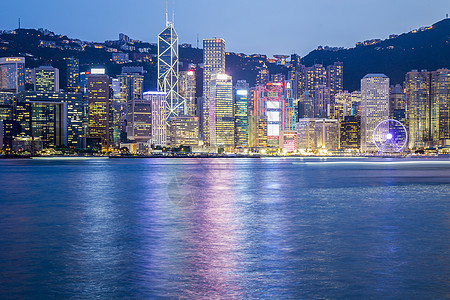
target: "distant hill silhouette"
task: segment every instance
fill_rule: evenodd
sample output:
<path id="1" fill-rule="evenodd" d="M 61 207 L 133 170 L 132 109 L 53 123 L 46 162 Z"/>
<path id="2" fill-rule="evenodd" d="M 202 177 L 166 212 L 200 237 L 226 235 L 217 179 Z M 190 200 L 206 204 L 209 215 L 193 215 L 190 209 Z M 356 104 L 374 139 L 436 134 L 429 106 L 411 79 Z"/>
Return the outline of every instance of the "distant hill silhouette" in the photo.
<path id="1" fill-rule="evenodd" d="M 335 51 L 318 50 L 314 50 L 300 60 L 307 66 L 311 66 L 315 63 L 323 63 L 324 66 L 332 64 L 336 61 L 342 61 L 344 65 L 344 89 L 351 91 L 360 89 L 360 79 L 368 73 L 385 73 L 390 79 L 391 84 L 403 83 L 406 73 L 414 69 L 426 69 L 430 71 L 442 68 L 450 68 L 450 19 L 445 19 L 432 25 L 432 29 L 402 34 L 395 38 L 384 40 L 376 44 Z"/>
<path id="2" fill-rule="evenodd" d="M 402 83 L 407 72 L 413 69 L 426 69 L 430 71 L 442 68 L 450 68 L 450 19 L 444 19 L 426 30 L 402 34 L 395 38 L 380 41 L 374 45 L 362 46 L 349 49 L 333 50 L 314 50 L 300 60 L 305 66 L 311 66 L 316 63 L 320 63 L 326 66 L 332 64 L 336 61 L 342 61 L 344 65 L 344 89 L 351 91 L 360 89 L 360 78 L 369 73 L 385 73 L 391 80 L 391 84 Z M 115 64 L 111 60 L 111 53 L 105 51 L 106 47 L 119 47 L 107 45 L 103 42 L 93 43 L 83 51 L 67 50 L 67 46 L 80 47 L 76 40 L 63 35 L 54 34 L 49 35 L 35 29 L 16 29 L 14 34 L 0 34 L 0 57 L 11 56 L 26 56 L 26 68 L 31 68 L 43 65 L 52 65 L 60 69 L 60 87 L 65 88 L 66 66 L 64 58 L 72 56 L 80 58 L 80 71 L 87 70 L 94 65 L 104 65 L 109 75 L 114 76 L 119 75 L 123 65 L 142 65 L 147 72 L 144 77 L 144 90 L 156 90 L 157 70 L 156 58 L 151 62 Z M 253 87 L 258 69 L 265 63 L 261 59 L 238 53 L 227 53 L 226 60 L 226 72 L 233 76 L 233 81 L 245 79 Z M 201 64 L 203 60 L 203 50 L 195 48 L 180 48 L 180 70 L 186 69 L 190 63 Z M 287 75 L 289 68 L 265 61 L 271 74 L 281 73 Z M 197 71 L 197 96 L 201 96 L 202 78 L 201 69 Z M 151 54 L 156 55 L 156 45 L 142 42 L 138 44 L 149 49 Z M 42 40 L 55 43 L 56 48 L 39 46 Z M 103 49 L 94 48 L 93 44 L 104 45 Z M 125 51 L 131 55 L 138 51 Z"/>

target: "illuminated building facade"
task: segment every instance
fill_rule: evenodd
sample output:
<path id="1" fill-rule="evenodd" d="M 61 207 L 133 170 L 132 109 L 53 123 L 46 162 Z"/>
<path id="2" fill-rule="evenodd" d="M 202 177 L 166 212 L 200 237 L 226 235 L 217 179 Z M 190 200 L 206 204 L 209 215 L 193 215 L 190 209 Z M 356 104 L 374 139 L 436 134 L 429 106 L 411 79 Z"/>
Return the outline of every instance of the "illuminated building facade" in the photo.
<path id="1" fill-rule="evenodd" d="M 316 119 L 315 122 L 314 133 L 315 149 L 338 150 L 339 148 L 339 124 L 338 120 L 334 119 Z"/>
<path id="2" fill-rule="evenodd" d="M 248 139 L 249 147 L 254 148 L 266 148 L 268 144 L 267 135 L 267 117 L 258 115 L 248 115 L 248 134 L 249 138 Z"/>
<path id="3" fill-rule="evenodd" d="M 373 141 L 373 134 L 376 127 L 380 122 L 389 118 L 389 78 L 383 74 L 368 74 L 361 79 L 361 152 L 376 151 L 377 149 Z"/>
<path id="4" fill-rule="evenodd" d="M 31 102 L 31 128 L 32 130 L 31 137 L 41 139 L 44 148 L 56 146 L 68 145 L 67 136 L 67 103 L 63 102 L 52 102 L 45 101 L 41 102 Z"/>
<path id="5" fill-rule="evenodd" d="M 154 92 L 150 91 L 148 92 L 144 92 L 144 99 L 151 102 L 151 111 L 152 115 L 151 120 L 151 144 L 155 146 L 167 146 L 167 141 L 166 110 L 166 93 L 162 92 Z"/>
<path id="6" fill-rule="evenodd" d="M 439 69 L 431 73 L 431 96 L 433 100 L 432 123 L 431 121 L 432 131 L 432 140 L 437 142 L 441 145 L 450 145 L 450 69 Z"/>
<path id="7" fill-rule="evenodd" d="M 402 86 L 399 84 L 390 87 L 389 108 L 389 115 L 391 119 L 395 117 L 396 111 L 402 110 L 403 112 L 405 109 L 405 94 L 404 94 Z"/>
<path id="8" fill-rule="evenodd" d="M 210 135 L 209 104 L 210 98 L 211 77 L 213 73 L 220 74 L 225 74 L 225 39 L 207 39 L 203 40 L 204 61 L 203 68 L 203 76 L 202 121 L 202 134 L 205 145 L 210 145 Z"/>
<path id="9" fill-rule="evenodd" d="M 234 104 L 235 108 L 234 112 L 235 124 L 235 147 L 248 147 L 248 106 L 249 84 L 244 80 L 238 80 L 234 90 Z"/>
<path id="10" fill-rule="evenodd" d="M 340 92 L 335 95 L 333 108 L 333 112 L 330 118 L 337 119 L 340 121 L 344 120 L 345 117 L 353 115 L 352 114 L 352 99 L 351 94 L 347 92 L 349 91 L 343 91 L 345 92 Z"/>
<path id="11" fill-rule="evenodd" d="M 351 93 L 352 109 L 352 115 L 359 116 L 361 116 L 361 91 L 354 91 Z"/>
<path id="12" fill-rule="evenodd" d="M 280 132 L 279 145 L 280 150 L 283 152 L 288 153 L 296 152 L 297 150 L 297 131 L 293 130 L 286 130 Z"/>
<path id="13" fill-rule="evenodd" d="M 79 87 L 79 60 L 73 57 L 66 59 L 67 73 L 67 87 L 68 89 L 73 91 L 77 91 Z"/>
<path id="14" fill-rule="evenodd" d="M 175 30 L 173 21 L 169 22 L 166 14 L 166 27 L 158 36 L 158 78 L 157 85 L 158 91 L 165 93 L 167 98 L 165 103 L 166 107 L 165 111 L 167 122 L 171 117 L 184 114 L 185 99 L 179 95 L 179 55 L 178 36 Z"/>
<path id="15" fill-rule="evenodd" d="M 210 80 L 210 96 L 208 97 L 209 101 L 209 117 L 210 139 L 210 145 L 214 147 L 220 147 L 225 148 L 234 147 L 234 114 L 232 86 L 232 77 L 225 74 L 217 73 L 212 73 Z"/>
<path id="16" fill-rule="evenodd" d="M 405 79 L 405 85 L 407 105 L 408 109 L 407 114 L 408 142 L 410 149 L 417 149 L 425 147 L 425 142 L 432 140 L 431 126 L 432 118 L 432 113 L 431 88 L 431 72 L 423 71 L 422 72 L 416 71 L 411 71 L 406 74 Z"/>
<path id="17" fill-rule="evenodd" d="M 269 71 L 265 63 L 264 63 L 262 67 L 258 70 L 258 72 L 256 80 L 256 85 L 260 85 L 265 86 L 269 81 Z"/>
<path id="18" fill-rule="evenodd" d="M 8 92 L 19 93 L 25 91 L 25 58 L 21 57 L 7 57 L 5 58 L 0 58 L 0 91 L 4 91 Z"/>
<path id="19" fill-rule="evenodd" d="M 336 94 L 343 92 L 343 63 L 341 62 L 336 62 L 332 65 L 327 66 L 327 86 L 329 87 L 330 91 L 330 99 L 334 99 Z"/>
<path id="20" fill-rule="evenodd" d="M 294 97 L 293 82 L 290 80 L 284 80 L 283 82 L 285 106 L 285 111 L 284 116 L 285 114 L 284 128 L 281 130 L 290 131 L 295 130 L 295 124 L 297 119 L 296 114 L 296 112 L 294 106 Z"/>
<path id="21" fill-rule="evenodd" d="M 42 92 L 46 91 L 55 92 L 59 92 L 59 69 L 48 66 L 42 66 L 38 68 L 34 68 L 33 73 L 34 87 L 34 91 L 38 91 Z"/>
<path id="22" fill-rule="evenodd" d="M 297 139 L 297 145 L 298 149 L 307 150 L 313 150 L 315 147 L 315 123 L 316 119 L 314 118 L 303 118 L 298 121 L 296 125 Z"/>
<path id="23" fill-rule="evenodd" d="M 169 122 L 170 134 L 170 143 L 171 147 L 190 146 L 199 146 L 199 118 L 195 116 L 179 116 L 177 117 L 172 117 Z"/>
<path id="24" fill-rule="evenodd" d="M 314 100 L 311 94 L 307 91 L 305 91 L 300 97 L 298 101 L 298 119 L 307 118 L 313 118 L 314 116 Z"/>
<path id="25" fill-rule="evenodd" d="M 109 147 L 110 131 L 110 101 L 109 78 L 107 75 L 94 75 L 90 74 L 88 78 L 88 137 L 94 137 L 101 138 L 102 147 L 107 149 Z"/>
<path id="26" fill-rule="evenodd" d="M 359 151 L 361 142 L 361 134 L 360 117 L 354 116 L 345 116 L 343 120 L 339 123 L 340 127 L 340 148 L 347 150 Z"/>
<path id="27" fill-rule="evenodd" d="M 41 92 L 27 91 L 25 94 L 25 101 L 32 102 L 61 102 L 66 103 L 67 111 L 67 146 L 73 147 L 77 147 L 77 141 L 79 136 L 83 135 L 84 131 L 83 124 L 83 119 L 85 118 L 86 114 L 84 107 L 83 99 L 82 94 L 78 93 L 54 92 Z"/>
<path id="28" fill-rule="evenodd" d="M 133 141 L 142 142 L 147 142 L 151 139 L 152 135 L 152 100 L 147 97 L 143 99 L 133 99 L 128 101 L 129 105 L 128 109 L 127 124 L 127 138 Z"/>
<path id="29" fill-rule="evenodd" d="M 310 93 L 314 95 L 317 88 L 318 89 L 320 85 L 321 86 L 325 86 L 327 77 L 326 74 L 326 69 L 320 64 L 315 64 L 314 66 L 306 68 L 305 70 L 306 84 L 306 88 Z"/>
<path id="30" fill-rule="evenodd" d="M 328 117 L 330 116 L 331 106 L 330 90 L 327 86 L 323 85 L 319 85 L 315 90 L 314 97 L 314 111 L 315 117 L 322 117 L 320 118 Z"/>
<path id="31" fill-rule="evenodd" d="M 143 82 L 144 78 L 142 75 L 134 74 L 122 74 L 117 76 L 119 81 L 120 91 L 120 103 L 127 103 L 128 100 L 137 99 L 142 99 L 143 93 Z"/>
<path id="32" fill-rule="evenodd" d="M 264 90 L 263 97 L 260 108 L 262 108 L 267 119 L 267 131 L 268 147 L 274 147 L 278 148 L 279 144 L 279 137 L 280 131 L 284 130 L 285 126 L 286 112 L 286 108 L 284 95 L 283 90 L 283 83 L 277 83 L 269 82 Z"/>
<path id="33" fill-rule="evenodd" d="M 179 87 L 179 91 L 180 95 L 184 98 L 186 102 L 184 115 L 195 116 L 197 115 L 196 98 L 195 99 L 196 93 L 196 75 L 194 70 L 184 71 L 180 72 Z"/>

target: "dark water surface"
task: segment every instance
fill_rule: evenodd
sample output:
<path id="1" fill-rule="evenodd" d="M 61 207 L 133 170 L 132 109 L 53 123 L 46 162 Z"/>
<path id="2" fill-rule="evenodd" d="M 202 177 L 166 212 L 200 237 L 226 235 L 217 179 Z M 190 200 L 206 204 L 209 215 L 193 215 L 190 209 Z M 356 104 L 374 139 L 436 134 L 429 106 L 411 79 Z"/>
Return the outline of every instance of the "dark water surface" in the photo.
<path id="1" fill-rule="evenodd" d="M 153 299 L 158 298 L 187 299 L 214 298 L 320 299 L 337 298 L 450 299 L 450 161 L 367 159 L 274 158 L 270 159 L 119 159 L 76 161 L 38 160 L 0 160 L 0 298 L 114 299 L 119 298 Z"/>

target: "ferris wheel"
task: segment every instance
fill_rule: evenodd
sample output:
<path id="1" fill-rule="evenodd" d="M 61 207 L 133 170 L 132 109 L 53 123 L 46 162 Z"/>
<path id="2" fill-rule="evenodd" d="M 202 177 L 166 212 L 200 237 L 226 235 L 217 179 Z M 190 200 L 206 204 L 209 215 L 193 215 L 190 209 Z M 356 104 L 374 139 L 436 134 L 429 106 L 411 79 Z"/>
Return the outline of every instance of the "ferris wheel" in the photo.
<path id="1" fill-rule="evenodd" d="M 375 144 L 379 151 L 383 153 L 394 152 L 401 152 L 407 144 L 408 137 L 406 128 L 402 123 L 396 120 L 389 119 L 383 121 L 378 124 L 374 131 L 373 138 Z"/>

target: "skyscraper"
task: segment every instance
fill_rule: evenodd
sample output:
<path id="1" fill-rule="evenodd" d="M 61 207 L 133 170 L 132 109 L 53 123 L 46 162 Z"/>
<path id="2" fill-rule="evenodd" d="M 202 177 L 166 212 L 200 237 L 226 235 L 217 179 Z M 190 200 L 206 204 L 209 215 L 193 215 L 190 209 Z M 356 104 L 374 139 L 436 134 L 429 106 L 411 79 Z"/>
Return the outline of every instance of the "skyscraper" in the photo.
<path id="1" fill-rule="evenodd" d="M 249 84 L 244 80 L 238 80 L 235 87 L 234 92 L 234 102 L 235 108 L 234 112 L 235 122 L 235 147 L 244 147 L 248 146 L 248 106 Z"/>
<path id="2" fill-rule="evenodd" d="M 203 40 L 204 59 L 203 74 L 203 102 L 202 106 L 203 110 L 202 112 L 203 126 L 203 140 L 206 145 L 210 145 L 209 107 L 210 87 L 211 76 L 214 72 L 217 74 L 225 74 L 225 39 L 207 39 Z"/>
<path id="3" fill-rule="evenodd" d="M 256 80 L 256 84 L 258 85 L 262 85 L 263 86 L 269 82 L 269 71 L 265 63 L 264 63 L 262 67 L 259 68 Z"/>
<path id="4" fill-rule="evenodd" d="M 373 134 L 376 127 L 380 122 L 389 118 L 389 78 L 383 74 L 368 74 L 361 79 L 361 149 L 363 152 L 372 151 L 376 151 L 376 147 L 373 141 Z"/>
<path id="5" fill-rule="evenodd" d="M 110 107 L 109 98 L 110 94 L 109 87 L 109 77 L 106 75 L 99 74 L 97 75 L 89 75 L 88 80 L 88 136 L 101 138 L 102 147 L 107 149 L 109 146 L 109 121 Z"/>
<path id="6" fill-rule="evenodd" d="M 71 90 L 77 90 L 79 86 L 79 60 L 73 57 L 69 58 L 68 57 L 66 61 L 67 71 L 67 88 Z"/>
<path id="7" fill-rule="evenodd" d="M 194 70 L 184 71 L 180 72 L 179 89 L 180 94 L 186 101 L 185 109 L 184 114 L 186 115 L 193 116 L 197 115 L 197 109 L 195 100 L 196 90 L 196 78 Z"/>
<path id="8" fill-rule="evenodd" d="M 166 120 L 168 121 L 171 117 L 184 114 L 185 99 L 179 95 L 179 57 L 178 36 L 175 30 L 173 21 L 169 22 L 166 12 L 166 27 L 158 36 L 158 81 L 157 83 L 158 91 L 166 93 L 166 98 L 165 102 L 166 108 Z"/>
<path id="9" fill-rule="evenodd" d="M 5 58 L 0 58 L 0 91 L 5 91 L 9 92 L 18 93 L 25 91 L 25 58 L 21 57 L 7 57 Z"/>
<path id="10" fill-rule="evenodd" d="M 431 92 L 431 72 L 414 70 L 407 73 L 405 77 L 405 85 L 407 105 L 408 108 L 407 113 L 408 143 L 410 149 L 418 149 L 423 148 L 426 142 L 431 140 L 431 113 L 432 109 Z"/>
<path id="11" fill-rule="evenodd" d="M 432 111 L 432 140 L 439 141 L 439 144 L 445 146 L 450 145 L 450 75 L 450 69 L 439 69 L 432 72 L 431 79 L 431 91 L 434 107 Z"/>
<path id="12" fill-rule="evenodd" d="M 152 131 L 151 127 L 152 125 L 152 100 L 147 97 L 143 99 L 133 99 L 128 101 L 127 131 L 127 138 L 134 141 L 142 142 L 146 142 L 151 139 Z"/>
<path id="13" fill-rule="evenodd" d="M 330 97 L 333 101 L 336 94 L 343 92 L 343 63 L 341 62 L 336 62 L 332 65 L 327 66 L 327 85 L 330 89 Z"/>
<path id="14" fill-rule="evenodd" d="M 441 146 L 450 145 L 450 110 L 449 106 L 450 100 L 450 70 L 446 69 L 440 69 L 430 72 L 423 70 L 419 72 L 415 70 L 407 73 L 405 79 L 405 85 L 407 108 L 407 121 L 409 144 L 409 149 L 421 149 L 427 146 Z"/>
<path id="15" fill-rule="evenodd" d="M 169 122 L 170 132 L 170 143 L 171 147 L 190 146 L 198 146 L 199 142 L 199 122 L 198 117 L 194 116 L 180 116 L 176 117 L 172 117 Z"/>
<path id="16" fill-rule="evenodd" d="M 44 91 L 59 92 L 59 69 L 48 66 L 41 66 L 33 70 L 34 91 Z"/>
<path id="17" fill-rule="evenodd" d="M 144 92 L 144 99 L 151 102 L 151 114 L 152 112 L 151 121 L 151 141 L 152 145 L 157 146 L 167 146 L 167 141 L 166 108 L 166 93 L 162 92 L 154 92 L 150 91 L 148 92 Z"/>
<path id="18" fill-rule="evenodd" d="M 234 120 L 232 86 L 232 79 L 229 75 L 214 72 L 211 76 L 210 81 L 209 112 L 210 145 L 216 147 L 228 148 L 234 146 Z"/>

